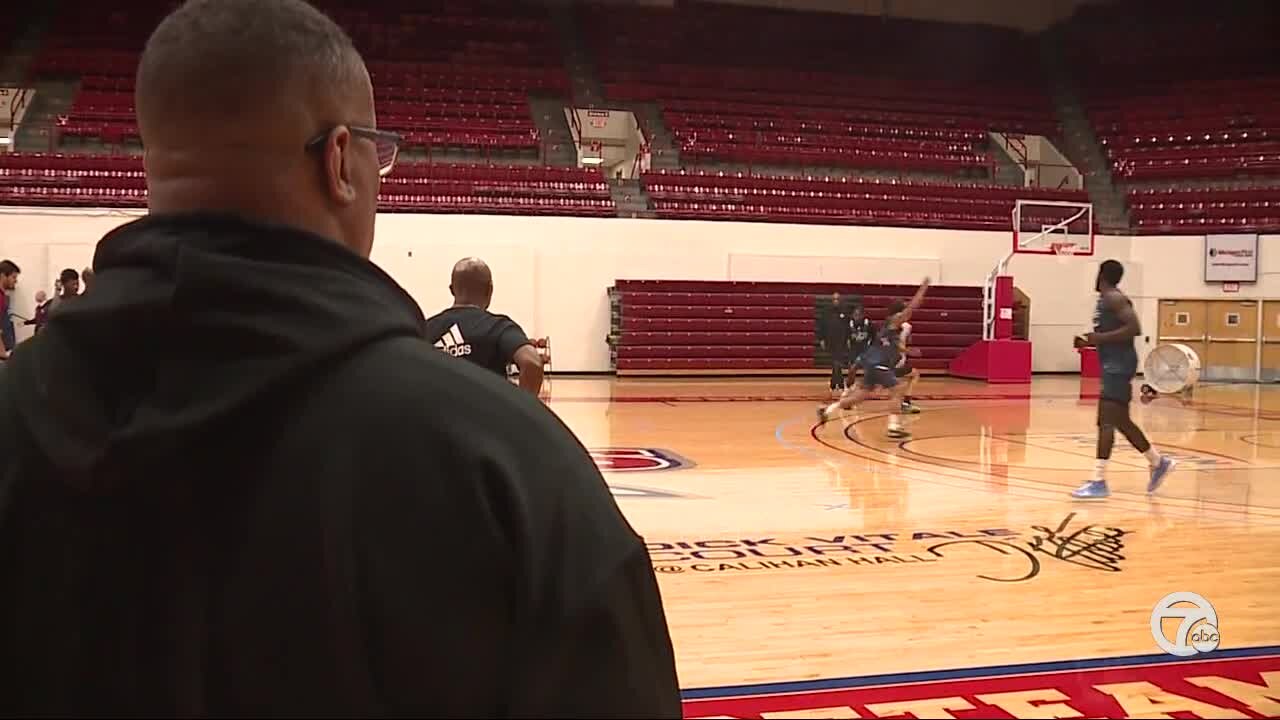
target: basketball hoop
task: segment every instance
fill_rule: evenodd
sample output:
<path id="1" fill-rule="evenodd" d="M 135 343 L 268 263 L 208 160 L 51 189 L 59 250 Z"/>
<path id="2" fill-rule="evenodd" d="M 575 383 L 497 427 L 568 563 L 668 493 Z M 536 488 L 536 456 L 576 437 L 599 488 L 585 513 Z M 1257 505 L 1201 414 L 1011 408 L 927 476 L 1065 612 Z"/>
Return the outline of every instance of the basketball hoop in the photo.
<path id="1" fill-rule="evenodd" d="M 1052 253 L 1061 261 L 1067 261 L 1074 257 L 1077 253 L 1077 246 L 1071 242 L 1057 242 L 1050 243 L 1049 247 Z"/>
<path id="2" fill-rule="evenodd" d="M 988 340 L 994 339 L 997 316 L 996 297 L 996 283 L 999 277 L 1008 274 L 1009 261 L 1018 254 L 1054 255 L 1060 264 L 1068 263 L 1077 256 L 1093 256 L 1095 238 L 1092 203 L 1075 201 L 1016 199 L 1011 212 L 1012 248 L 996 264 L 986 278 L 983 289 L 983 339 Z"/>

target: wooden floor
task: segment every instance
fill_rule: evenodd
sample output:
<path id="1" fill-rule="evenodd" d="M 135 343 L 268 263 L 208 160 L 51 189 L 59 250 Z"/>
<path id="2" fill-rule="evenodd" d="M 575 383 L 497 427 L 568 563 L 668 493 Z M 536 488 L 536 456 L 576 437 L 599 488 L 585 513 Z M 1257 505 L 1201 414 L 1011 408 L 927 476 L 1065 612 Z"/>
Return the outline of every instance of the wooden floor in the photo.
<path id="1" fill-rule="evenodd" d="M 818 426 L 813 409 L 826 396 L 824 379 L 723 380 L 554 379 L 550 404 L 597 456 L 627 518 L 647 541 L 664 597 L 690 716 L 775 717 L 994 717 L 992 707 L 1045 717 L 1155 715 L 1189 709 L 1189 716 L 1242 717 L 1280 714 L 1280 671 L 1280 636 L 1280 386 L 1204 386 L 1189 404 L 1170 398 L 1133 406 L 1135 417 L 1159 449 L 1177 456 L 1181 465 L 1155 497 L 1145 494 L 1146 461 L 1119 438 L 1109 474 L 1113 495 L 1105 501 L 1074 502 L 1067 493 L 1092 474 L 1097 386 L 1075 377 L 1053 377 L 1018 386 L 992 386 L 950 379 L 926 379 L 917 390 L 922 413 L 909 420 L 913 438 L 904 442 L 885 438 L 887 402 L 871 402 L 860 415 Z M 1152 639 L 1151 608 L 1171 591 L 1196 591 L 1215 607 L 1221 636 L 1220 650 L 1191 659 L 1226 663 L 1198 673 L 1273 691 L 1218 690 L 1168 670 L 1168 659 Z M 1029 688 L 1045 697 L 1004 706 L 980 698 L 982 688 L 1029 690 L 1006 677 L 1049 672 Z M 856 688 L 902 685 L 922 690 L 865 702 Z M 948 691 L 942 705 L 935 685 L 984 676 L 977 689 Z M 1096 671 L 1129 683 L 1098 683 L 1085 676 Z"/>

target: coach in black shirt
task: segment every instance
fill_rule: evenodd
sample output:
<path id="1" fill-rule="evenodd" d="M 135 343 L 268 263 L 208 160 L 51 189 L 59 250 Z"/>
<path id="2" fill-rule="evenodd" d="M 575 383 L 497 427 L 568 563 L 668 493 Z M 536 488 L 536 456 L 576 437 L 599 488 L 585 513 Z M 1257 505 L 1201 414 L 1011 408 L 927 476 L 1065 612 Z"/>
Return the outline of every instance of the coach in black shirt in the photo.
<path id="1" fill-rule="evenodd" d="M 551 412 L 489 373 L 445 356 L 423 339 L 423 314 L 397 283 L 369 262 L 380 177 L 394 166 L 398 137 L 377 129 L 370 77 L 349 39 L 331 20 L 299 0 L 190 0 L 158 25 L 141 56 L 136 81 L 136 113 L 145 151 L 150 215 L 107 234 L 95 247 L 93 292 L 64 307 L 0 369 L 0 716 L 259 717 L 680 717 L 673 655 L 657 586 L 643 541 L 628 526 L 588 454 Z"/>
<path id="2" fill-rule="evenodd" d="M 845 379 L 844 370 L 848 363 L 849 356 L 850 320 L 848 305 L 837 291 L 832 293 L 829 306 L 819 309 L 819 339 L 821 346 L 830 354 L 831 370 L 830 389 L 834 392 L 845 389 Z"/>
<path id="3" fill-rule="evenodd" d="M 455 300 L 453 306 L 429 319 L 426 326 L 426 337 L 439 349 L 450 355 L 462 358 L 506 378 L 508 367 L 513 364 L 518 368 L 520 386 L 536 396 L 540 391 L 544 375 L 542 358 L 521 327 L 507 316 L 490 313 L 488 309 L 494 291 L 491 271 L 483 261 L 477 258 L 467 258 L 458 262 L 452 270 L 450 288 Z"/>

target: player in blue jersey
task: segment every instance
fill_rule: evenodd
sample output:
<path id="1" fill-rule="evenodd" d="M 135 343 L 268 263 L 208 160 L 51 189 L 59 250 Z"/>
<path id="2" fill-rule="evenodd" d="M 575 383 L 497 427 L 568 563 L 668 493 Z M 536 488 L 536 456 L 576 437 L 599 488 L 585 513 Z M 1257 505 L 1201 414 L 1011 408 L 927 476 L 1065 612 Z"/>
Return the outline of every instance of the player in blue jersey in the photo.
<path id="1" fill-rule="evenodd" d="M 860 384 L 846 392 L 839 401 L 818 409 L 817 413 L 820 421 L 824 422 L 840 411 L 854 408 L 869 396 L 877 388 L 883 388 L 889 391 L 892 399 L 901 409 L 907 386 L 899 383 L 894 371 L 901 359 L 904 346 L 901 337 L 903 326 L 923 301 L 931 280 L 926 277 L 910 302 L 895 301 L 890 305 L 889 314 L 876 337 L 859 361 L 864 373 Z M 902 425 L 900 413 L 896 412 L 889 417 L 888 434 L 890 438 L 901 439 L 911 436 Z"/>
<path id="2" fill-rule="evenodd" d="M 909 414 L 916 414 L 920 413 L 920 408 L 913 403 L 913 390 L 920 376 L 919 370 L 912 365 L 910 358 L 918 356 L 920 353 L 918 349 L 909 348 L 909 340 L 912 330 L 912 324 L 903 321 L 899 335 L 899 360 L 894 369 L 894 376 L 905 384 L 900 405 L 902 413 Z"/>
<path id="3" fill-rule="evenodd" d="M 1150 469 L 1147 493 L 1155 492 L 1175 466 L 1175 460 L 1158 452 L 1129 415 L 1133 381 L 1137 371 L 1138 359 L 1134 343 L 1141 330 L 1138 318 L 1130 300 L 1118 287 L 1124 273 L 1123 265 L 1116 260 L 1106 260 L 1100 266 L 1096 282 L 1098 297 L 1094 315 L 1094 331 L 1075 338 L 1075 347 L 1096 346 L 1102 373 L 1097 415 L 1098 432 L 1095 473 L 1093 478 L 1071 493 L 1077 499 L 1102 499 L 1110 494 L 1105 478 L 1105 468 L 1111 456 L 1116 429 L 1120 431 L 1135 449 L 1147 459 Z"/>

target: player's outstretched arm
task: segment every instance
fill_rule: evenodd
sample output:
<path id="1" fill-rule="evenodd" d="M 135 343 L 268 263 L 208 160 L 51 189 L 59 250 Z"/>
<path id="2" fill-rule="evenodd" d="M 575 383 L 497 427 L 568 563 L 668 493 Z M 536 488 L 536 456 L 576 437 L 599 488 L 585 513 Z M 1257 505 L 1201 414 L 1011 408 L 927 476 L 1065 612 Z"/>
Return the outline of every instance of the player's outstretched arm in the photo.
<path id="1" fill-rule="evenodd" d="M 1120 327 L 1110 331 L 1089 333 L 1086 337 L 1087 344 L 1094 346 L 1127 341 L 1141 334 L 1140 322 L 1131 302 L 1123 293 L 1114 291 L 1104 294 L 1103 301 L 1122 323 Z"/>
<path id="2" fill-rule="evenodd" d="M 896 318 L 896 324 L 900 325 L 910 319 L 914 311 L 922 305 L 928 289 L 931 284 L 930 278 L 925 277 L 915 294 L 906 307 Z"/>

